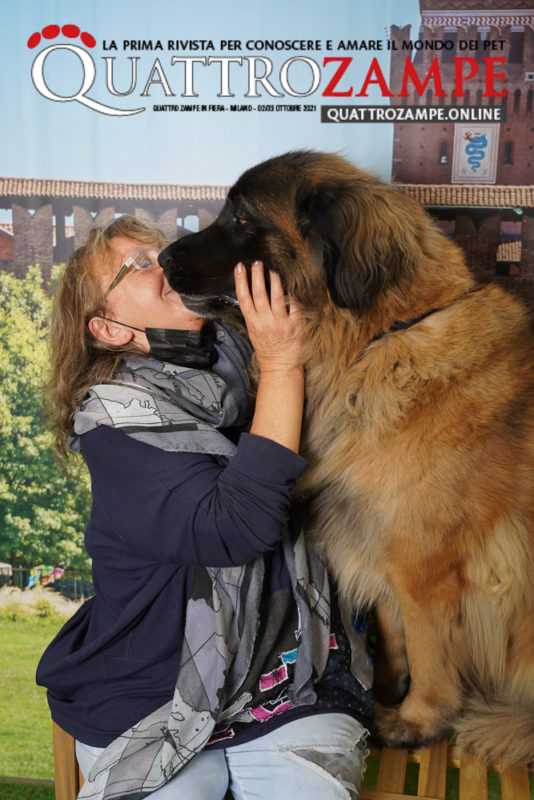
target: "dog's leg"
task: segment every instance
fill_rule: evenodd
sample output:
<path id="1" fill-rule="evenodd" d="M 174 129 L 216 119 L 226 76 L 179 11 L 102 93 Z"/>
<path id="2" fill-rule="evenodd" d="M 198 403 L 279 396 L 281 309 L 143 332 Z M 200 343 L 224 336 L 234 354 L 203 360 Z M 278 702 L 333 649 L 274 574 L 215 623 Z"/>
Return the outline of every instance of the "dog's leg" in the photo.
<path id="1" fill-rule="evenodd" d="M 395 587 L 404 626 L 410 675 L 410 688 L 406 697 L 398 708 L 385 708 L 376 703 L 377 729 L 384 742 L 390 746 L 423 746 L 442 737 L 450 727 L 461 706 L 462 692 L 460 671 L 465 645 L 458 621 L 458 609 L 450 601 L 453 596 L 459 601 L 459 588 L 453 572 L 442 580 L 425 581 L 422 574 L 405 575 L 398 579 Z"/>
<path id="2" fill-rule="evenodd" d="M 407 694 L 409 683 L 409 672 L 404 631 L 398 608 L 394 602 L 385 599 L 377 602 L 374 608 L 376 631 L 374 682 L 375 699 L 386 705 L 391 705 L 401 702 Z"/>

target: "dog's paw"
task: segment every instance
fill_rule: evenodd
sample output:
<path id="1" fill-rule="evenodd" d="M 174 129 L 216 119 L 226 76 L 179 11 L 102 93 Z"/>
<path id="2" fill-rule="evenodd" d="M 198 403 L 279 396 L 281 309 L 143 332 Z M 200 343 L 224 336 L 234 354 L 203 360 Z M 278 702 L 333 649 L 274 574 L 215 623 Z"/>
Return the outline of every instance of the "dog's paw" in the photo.
<path id="1" fill-rule="evenodd" d="M 434 714 L 427 715 L 423 720 L 416 720 L 408 718 L 403 712 L 404 703 L 396 707 L 385 707 L 375 701 L 375 731 L 383 745 L 394 748 L 410 748 L 415 749 L 428 746 L 433 743 L 442 739 L 450 727 L 452 721 L 439 718 Z"/>

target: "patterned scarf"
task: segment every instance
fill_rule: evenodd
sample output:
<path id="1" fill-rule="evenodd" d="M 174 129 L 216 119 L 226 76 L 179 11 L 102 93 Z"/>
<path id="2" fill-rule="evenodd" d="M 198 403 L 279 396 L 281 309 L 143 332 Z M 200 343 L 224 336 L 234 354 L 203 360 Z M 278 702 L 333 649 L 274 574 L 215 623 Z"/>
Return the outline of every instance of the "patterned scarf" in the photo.
<path id="1" fill-rule="evenodd" d="M 248 342 L 229 326 L 214 322 L 217 360 L 210 371 L 180 366 L 146 357 L 125 357 L 114 375 L 113 382 L 94 386 L 76 412 L 74 418 L 74 433 L 69 439 L 69 448 L 78 453 L 80 449 L 79 436 L 101 425 L 116 427 L 136 439 L 168 451 L 191 452 L 207 452 L 231 458 L 236 448 L 218 429 L 246 426 L 251 415 L 251 397 L 247 366 L 252 351 Z"/>
<path id="2" fill-rule="evenodd" d="M 229 721 L 252 722 L 253 697 L 244 685 L 254 659 L 257 629 L 264 576 L 264 561 L 261 556 L 249 565 L 224 568 L 196 568 L 193 589 L 187 607 L 181 661 L 173 699 L 115 739 L 96 760 L 78 796 L 79 800 L 140 800 L 168 782 L 207 744 L 216 726 Z M 231 328 L 216 322 L 218 360 L 210 372 L 182 367 L 145 358 L 126 358 L 111 383 L 94 387 L 76 413 L 71 448 L 78 451 L 80 435 L 100 425 L 110 425 L 135 438 L 166 450 L 215 454 L 227 463 L 237 448 L 219 430 L 242 425 L 250 419 L 249 389 L 246 366 L 251 349 Z M 288 527 L 283 536 L 282 544 L 299 620 L 298 642 L 292 680 L 286 691 L 292 707 L 315 702 L 314 684 L 325 669 L 330 647 L 330 600 L 328 578 L 323 564 L 307 545 L 301 532 L 295 536 Z"/>

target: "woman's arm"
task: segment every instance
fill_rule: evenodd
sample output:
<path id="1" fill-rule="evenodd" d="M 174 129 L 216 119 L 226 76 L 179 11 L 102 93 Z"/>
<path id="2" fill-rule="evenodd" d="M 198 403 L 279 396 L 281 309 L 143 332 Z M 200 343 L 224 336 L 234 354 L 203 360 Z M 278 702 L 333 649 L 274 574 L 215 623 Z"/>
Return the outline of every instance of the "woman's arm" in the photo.
<path id="1" fill-rule="evenodd" d="M 260 379 L 257 394 L 255 411 L 250 432 L 270 439 L 297 453 L 299 447 L 304 397 L 304 372 L 301 360 L 302 345 L 301 336 L 301 313 L 292 301 L 288 311 L 280 276 L 270 271 L 270 299 L 266 288 L 263 265 L 256 261 L 251 268 L 251 293 L 245 269 L 241 263 L 235 269 L 236 292 L 260 369 Z"/>
<path id="2" fill-rule="evenodd" d="M 230 463 L 224 468 L 209 454 L 169 452 L 136 440 L 120 431 L 106 426 L 102 426 L 81 436 L 83 453 L 92 475 L 93 507 L 85 545 L 93 558 L 109 558 L 101 548 L 115 545 L 124 547 L 133 555 L 156 562 L 192 564 L 216 567 L 244 564 L 277 547 L 291 510 L 291 489 L 308 464 L 300 456 L 266 438 L 244 434 Z"/>

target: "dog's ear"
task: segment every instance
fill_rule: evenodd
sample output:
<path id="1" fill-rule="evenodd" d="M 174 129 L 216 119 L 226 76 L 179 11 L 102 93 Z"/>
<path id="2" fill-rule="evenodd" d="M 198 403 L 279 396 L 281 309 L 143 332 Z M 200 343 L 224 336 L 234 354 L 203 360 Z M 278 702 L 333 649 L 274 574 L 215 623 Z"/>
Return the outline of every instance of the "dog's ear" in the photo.
<path id="1" fill-rule="evenodd" d="M 374 179 L 362 181 L 345 181 L 323 185 L 311 192 L 303 192 L 297 196 L 297 223 L 302 234 L 321 255 L 331 299 L 338 306 L 351 309 L 361 314 L 368 310 L 377 294 L 398 282 L 403 275 L 409 275 L 420 251 L 413 224 L 401 203 L 396 203 L 396 191 Z"/>

